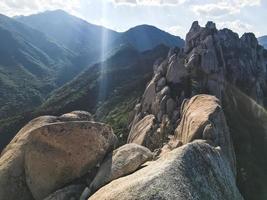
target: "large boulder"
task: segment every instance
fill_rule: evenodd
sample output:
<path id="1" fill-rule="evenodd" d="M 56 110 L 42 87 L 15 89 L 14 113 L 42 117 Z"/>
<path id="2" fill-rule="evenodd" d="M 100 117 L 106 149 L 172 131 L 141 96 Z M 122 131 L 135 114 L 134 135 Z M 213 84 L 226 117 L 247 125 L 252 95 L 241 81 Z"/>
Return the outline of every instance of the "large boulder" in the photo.
<path id="1" fill-rule="evenodd" d="M 220 146 L 226 157 L 234 173 L 236 171 L 235 154 L 228 127 L 225 119 L 224 114 L 219 101 L 216 97 L 209 95 L 196 95 L 189 100 L 185 100 L 181 108 L 181 119 L 180 123 L 175 132 L 175 137 L 179 140 L 184 144 L 191 142 L 196 139 L 202 139 L 207 140 L 212 143 L 216 146 Z"/>
<path id="2" fill-rule="evenodd" d="M 148 149 L 145 147 L 141 146 L 137 144 L 131 143 L 132 144 L 127 144 L 122 146 L 114 151 L 112 156 L 109 156 L 101 165 L 96 176 L 95 177 L 91 185 L 91 191 L 94 191 L 98 189 L 102 186 L 109 182 L 118 178 L 129 174 L 135 171 L 143 164 L 147 161 L 152 160 L 153 156 L 152 152 Z"/>
<path id="3" fill-rule="evenodd" d="M 92 114 L 89 113 L 85 111 L 72 111 L 72 112 L 61 115 L 59 118 L 64 121 L 74 121 L 76 120 L 81 121 L 85 120 L 83 121 L 94 121 Z"/>
<path id="4" fill-rule="evenodd" d="M 33 120 L 20 130 L 16 136 L 2 153 L 0 160 L 0 200 L 8 200 L 18 199 L 25 200 L 34 199 L 38 200 L 44 198 L 50 194 L 61 188 L 68 183 L 84 175 L 102 161 L 104 157 L 108 152 L 112 151 L 116 143 L 117 138 L 113 133 L 111 127 L 100 123 L 85 121 L 83 117 L 80 119 L 75 116 L 75 121 L 66 120 L 62 120 L 62 117 L 44 116 Z"/>
<path id="5" fill-rule="evenodd" d="M 154 78 L 148 85 L 144 93 L 142 100 L 142 111 L 145 112 L 150 111 L 153 103 L 155 101 L 156 95 L 156 84 Z"/>
<path id="6" fill-rule="evenodd" d="M 153 150 L 162 146 L 164 137 L 163 137 L 162 133 L 157 131 L 156 119 L 154 115 L 148 115 L 143 118 L 143 119 L 139 121 L 135 124 L 132 127 L 127 140 L 127 143 L 135 143 L 146 147 L 150 149 L 151 150 Z"/>
<path id="7" fill-rule="evenodd" d="M 235 177 L 228 162 L 226 162 L 221 148 L 212 146 L 203 141 L 194 141 L 163 155 L 163 156 L 156 161 L 152 162 L 147 166 L 130 175 L 115 180 L 103 187 L 88 199 L 91 200 L 133 200 L 162 199 L 174 200 L 178 199 L 185 200 L 207 199 L 212 200 L 239 200 L 243 199 L 236 186 L 235 181 Z"/>

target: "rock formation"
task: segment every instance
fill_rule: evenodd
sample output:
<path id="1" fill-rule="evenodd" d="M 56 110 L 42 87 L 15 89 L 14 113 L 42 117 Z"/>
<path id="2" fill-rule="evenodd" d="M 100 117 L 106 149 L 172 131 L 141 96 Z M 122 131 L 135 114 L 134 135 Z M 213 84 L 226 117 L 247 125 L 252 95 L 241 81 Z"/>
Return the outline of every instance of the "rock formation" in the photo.
<path id="1" fill-rule="evenodd" d="M 235 154 L 232 145 L 229 132 L 219 100 L 216 97 L 207 95 L 197 95 L 184 102 L 181 111 L 181 120 L 179 125 L 176 130 L 175 139 L 182 141 L 185 145 L 175 149 L 160 156 L 158 160 L 150 163 L 146 166 L 133 174 L 114 181 L 102 188 L 89 198 L 89 200 L 101 199 L 106 200 L 114 200 L 119 199 L 123 200 L 142 199 L 220 199 L 243 199 L 237 188 L 235 181 Z"/>
<path id="2" fill-rule="evenodd" d="M 87 190 L 88 191 L 86 196 L 88 196 L 89 198 L 90 193 L 94 192 L 101 187 L 113 180 L 117 179 L 121 177 L 129 174 L 136 171 L 139 167 L 147 161 L 152 160 L 153 156 L 153 155 L 150 150 L 142 146 L 132 143 L 124 145 L 117 149 L 113 151 L 113 154 L 109 156 L 104 160 L 99 169 L 94 179 Z"/>
<path id="3" fill-rule="evenodd" d="M 267 156 L 266 141 L 266 136 L 267 132 L 265 124 L 266 114 L 264 107 L 267 107 L 267 87 L 266 83 L 267 75 L 267 61 L 266 50 L 258 44 L 257 40 L 253 33 L 245 33 L 240 39 L 237 34 L 228 29 L 217 30 L 216 25 L 212 22 L 208 22 L 205 27 L 199 26 L 198 22 L 194 22 L 190 30 L 186 36 L 186 41 L 184 49 L 172 49 L 166 59 L 160 62 L 156 62 L 154 68 L 154 75 L 147 87 L 141 100 L 134 110 L 135 115 L 131 121 L 129 128 L 131 130 L 128 138 L 128 142 L 137 142 L 131 139 L 146 129 L 140 129 L 148 117 L 156 119 L 153 122 L 153 128 L 149 130 L 149 135 L 153 135 L 154 138 L 160 138 L 151 148 L 149 139 L 143 138 L 142 145 L 146 146 L 152 150 L 159 149 L 165 147 L 159 151 L 169 149 L 168 145 L 166 146 L 171 135 L 176 134 L 177 138 L 184 144 L 190 142 L 194 139 L 199 138 L 199 135 L 205 127 L 204 133 L 205 137 L 214 137 L 210 135 L 216 134 L 220 135 L 223 130 L 227 134 L 214 141 L 216 145 L 220 145 L 228 156 L 234 156 L 233 149 L 230 142 L 232 137 L 237 157 L 237 174 L 238 186 L 248 199 L 265 199 L 267 195 L 267 162 L 261 161 Z M 195 122 L 203 125 L 200 132 L 192 130 L 194 126 L 184 127 L 183 114 L 180 109 L 185 106 L 184 100 L 192 97 L 198 94 L 209 94 L 214 96 L 221 102 L 221 106 L 226 116 L 222 117 L 218 113 L 216 117 L 198 114 L 203 119 L 199 119 Z M 199 113 L 205 110 L 204 105 L 200 104 L 196 107 Z M 224 127 L 225 121 L 230 125 L 226 132 Z M 235 166 L 234 159 L 230 159 L 233 167 Z M 191 108 L 190 114 L 197 114 Z M 214 127 L 214 119 L 219 128 Z M 185 134 L 184 131 L 190 131 Z"/>
<path id="4" fill-rule="evenodd" d="M 267 153 L 267 115 L 265 110 L 267 93 L 266 78 L 267 58 L 265 50 L 260 46 L 252 33 L 247 33 L 240 37 L 229 29 L 217 30 L 215 23 L 209 22 L 203 28 L 195 21 L 186 37 L 186 43 L 183 49 L 173 48 L 165 60 L 158 60 L 153 67 L 154 74 L 147 86 L 142 97 L 134 109 L 130 119 L 127 144 L 115 149 L 116 137 L 109 125 L 94 122 L 89 112 L 75 111 L 58 117 L 44 116 L 33 120 L 22 129 L 3 152 L 0 158 L 0 200 L 27 199 L 65 200 L 69 199 L 92 200 L 110 200 L 183 199 L 237 200 L 248 199 L 267 199 L 267 163 L 266 159 Z"/>
<path id="5" fill-rule="evenodd" d="M 136 172 L 128 176 L 118 179 L 103 187 L 88 199 L 91 200 L 138 200 L 157 199 L 172 200 L 181 199 L 194 200 L 198 199 L 223 200 L 241 200 L 242 198 L 235 184 L 235 178 L 228 163 L 223 158 L 221 149 L 213 147 L 203 141 L 194 141 L 170 152 Z"/>
<path id="6" fill-rule="evenodd" d="M 131 173 L 135 171 L 144 163 L 152 159 L 153 155 L 150 150 L 137 144 L 126 144 L 115 150 L 114 150 L 117 143 L 117 138 L 114 134 L 110 126 L 100 123 L 94 122 L 91 114 L 84 111 L 75 111 L 57 117 L 53 116 L 42 116 L 31 121 L 25 126 L 20 131 L 2 153 L 0 160 L 0 200 L 7 200 L 20 199 L 25 200 L 38 199 L 53 200 L 87 199 L 90 194 L 104 185 L 113 180 Z"/>
<path id="7" fill-rule="evenodd" d="M 98 164 L 103 160 L 106 154 L 114 149 L 117 138 L 113 133 L 111 127 L 103 124 L 88 121 L 84 121 L 87 114 L 83 113 L 83 117 L 79 118 L 78 115 L 73 118 L 72 113 L 63 117 L 46 116 L 40 117 L 31 121 L 22 129 L 5 149 L 2 153 L 0 160 L 0 187 L 1 185 L 0 196 L 1 200 L 23 199 L 27 200 L 32 199 L 42 199 L 63 186 L 88 173 Z M 65 117 L 72 115 L 67 121 Z M 71 121 L 72 118 L 76 121 Z"/>
<path id="8" fill-rule="evenodd" d="M 234 174 L 236 175 L 236 163 L 235 154 L 231 138 L 225 118 L 224 114 L 218 99 L 214 96 L 200 95 L 196 95 L 189 100 L 185 100 L 182 105 L 181 110 L 181 120 L 175 132 L 175 137 L 179 140 L 184 144 L 189 143 L 197 139 L 202 139 L 206 140 L 211 144 L 215 146 L 219 146 L 227 159 L 229 163 Z"/>

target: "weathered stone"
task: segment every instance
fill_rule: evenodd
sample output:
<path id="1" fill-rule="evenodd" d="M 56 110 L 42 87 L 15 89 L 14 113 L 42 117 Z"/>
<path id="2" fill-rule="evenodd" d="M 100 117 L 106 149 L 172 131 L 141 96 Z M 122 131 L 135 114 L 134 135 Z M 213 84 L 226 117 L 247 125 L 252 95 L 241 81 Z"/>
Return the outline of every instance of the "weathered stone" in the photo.
<path id="1" fill-rule="evenodd" d="M 85 187 L 86 186 L 80 185 L 72 185 L 70 186 L 64 187 L 64 188 L 57 191 L 45 198 L 44 200 L 79 200 L 82 193 Z"/>
<path id="2" fill-rule="evenodd" d="M 191 200 L 199 199 L 222 200 L 241 200 L 243 199 L 238 190 L 235 183 L 235 177 L 232 172 L 231 168 L 225 160 L 222 152 L 220 148 L 216 148 L 202 141 L 195 141 L 165 154 L 156 161 L 150 163 L 145 167 L 132 174 L 113 181 L 100 189 L 93 195 L 88 200 L 131 200 L 136 199 L 140 200 L 155 199 L 166 199 L 170 200 L 181 199 Z"/>
<path id="3" fill-rule="evenodd" d="M 86 174 L 91 169 L 101 162 L 105 155 L 114 148 L 117 139 L 110 127 L 104 124 L 86 121 L 71 121 L 62 121 L 61 117 L 45 116 L 33 120 L 24 127 L 20 131 L 3 152 L 0 159 L 0 199 L 3 200 L 23 199 L 28 200 L 33 198 L 37 200 L 42 199 L 61 188 L 66 184 Z"/>
<path id="4" fill-rule="evenodd" d="M 167 72 L 167 66 L 168 68 L 167 61 L 164 60 L 159 66 L 157 72 L 165 76 Z"/>
<path id="5" fill-rule="evenodd" d="M 118 178 L 129 174 L 137 170 L 141 165 L 147 161 L 151 160 L 153 157 L 153 155 L 151 151 L 145 147 L 141 146 L 137 144 L 131 143 L 132 144 L 127 144 L 117 149 L 113 152 L 113 155 L 108 157 L 101 165 L 95 178 L 90 186 L 90 191 L 95 191 L 104 185 L 113 180 L 118 179 Z"/>
<path id="6" fill-rule="evenodd" d="M 182 147 L 182 142 L 176 139 L 172 136 L 170 134 L 169 138 L 169 142 L 163 146 L 160 150 L 159 155 L 158 153 L 158 157 L 160 157 L 176 148 L 180 147 L 181 145 Z"/>
<path id="7" fill-rule="evenodd" d="M 184 144 L 191 142 L 196 139 L 204 139 L 209 140 L 216 146 L 220 146 L 228 161 L 232 169 L 234 174 L 236 173 L 235 154 L 229 131 L 225 119 L 224 114 L 219 101 L 216 97 L 208 95 L 198 95 L 193 97 L 185 103 L 183 105 L 181 112 L 181 121 L 179 125 L 176 130 L 175 137 L 179 140 Z"/>
<path id="8" fill-rule="evenodd" d="M 154 81 L 155 80 L 152 80 L 147 87 L 144 93 L 142 101 L 142 112 L 146 112 L 150 110 L 151 108 L 152 103 L 155 101 L 156 95 L 156 85 Z"/>
<path id="9" fill-rule="evenodd" d="M 160 108 L 160 104 L 162 97 L 158 95 L 156 95 L 156 97 L 154 101 L 152 102 L 150 112 L 151 114 L 155 115 L 159 112 Z"/>
<path id="10" fill-rule="evenodd" d="M 5 148 L 1 154 L 0 161 L 0 199 L 3 200 L 16 200 L 14 199 L 29 200 L 34 199 L 27 185 L 25 177 L 25 170 L 23 165 L 24 161 L 24 148 L 22 148 L 26 143 L 29 136 L 28 133 L 43 126 L 44 125 L 50 123 L 54 123 L 58 121 L 57 117 L 51 116 L 43 116 L 32 120 L 20 130 L 18 134 L 14 137 L 10 144 Z"/>
<path id="11" fill-rule="evenodd" d="M 196 42 L 195 39 L 196 38 L 199 36 L 202 29 L 202 26 L 201 28 L 196 20 L 195 22 L 193 22 L 191 27 L 189 31 L 186 36 L 185 44 L 185 48 L 184 49 L 185 53 L 187 53 L 191 50 L 193 50 L 191 49 L 198 44 Z"/>
<path id="12" fill-rule="evenodd" d="M 147 115 L 141 120 L 133 126 L 129 134 L 128 138 L 127 143 L 135 143 L 146 147 L 150 149 L 150 150 L 154 150 L 156 148 L 160 147 L 162 143 L 162 138 L 157 134 L 156 129 L 157 129 L 156 126 L 155 120 L 156 120 L 154 115 Z"/>
<path id="13" fill-rule="evenodd" d="M 171 119 L 173 112 L 175 109 L 176 105 L 175 101 L 171 98 L 170 97 L 167 101 L 166 106 L 166 112 Z"/>
<path id="14" fill-rule="evenodd" d="M 167 86 L 165 86 L 160 92 L 159 99 L 161 99 L 165 96 L 169 95 L 170 93 L 170 88 Z"/>
<path id="15" fill-rule="evenodd" d="M 83 111 L 72 111 L 72 112 L 65 114 L 62 115 L 58 118 L 62 121 L 94 121 L 93 117 L 89 112 Z"/>
<path id="16" fill-rule="evenodd" d="M 178 60 L 176 56 L 171 62 L 168 67 L 168 68 L 166 76 L 167 82 L 174 83 L 180 83 L 182 81 L 181 78 L 186 76 L 187 74 L 187 72 L 182 62 L 181 63 L 179 58 Z"/>
<path id="17" fill-rule="evenodd" d="M 166 105 L 167 107 L 167 102 L 169 98 L 169 96 L 165 95 L 162 99 L 160 103 L 160 112 L 161 110 L 162 114 L 165 114 L 166 112 L 166 107 L 167 109 Z"/>
<path id="18" fill-rule="evenodd" d="M 163 77 L 162 78 L 158 80 L 157 85 L 157 91 L 160 91 L 166 84 L 166 79 L 167 78 Z"/>
<path id="19" fill-rule="evenodd" d="M 161 135 L 162 140 L 166 139 L 170 133 L 171 134 L 173 132 L 172 127 L 171 121 L 170 120 L 168 116 L 169 115 L 164 114 L 166 115 L 163 115 L 162 120 L 160 126 L 160 131 L 159 131 Z"/>
<path id="20" fill-rule="evenodd" d="M 160 73 L 159 72 L 159 68 L 162 63 L 163 59 L 164 58 L 160 58 L 158 59 L 154 62 L 153 67 L 154 74 Z"/>

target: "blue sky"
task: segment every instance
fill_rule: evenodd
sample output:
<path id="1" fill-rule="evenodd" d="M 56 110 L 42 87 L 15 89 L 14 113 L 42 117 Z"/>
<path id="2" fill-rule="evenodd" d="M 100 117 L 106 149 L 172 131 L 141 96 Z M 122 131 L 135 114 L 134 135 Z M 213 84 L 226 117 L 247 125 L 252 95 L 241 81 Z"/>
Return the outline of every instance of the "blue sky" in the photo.
<path id="1" fill-rule="evenodd" d="M 102 25 L 117 31 L 124 31 L 134 26 L 142 24 L 150 24 L 158 27 L 173 34 L 178 35 L 184 38 L 186 33 L 189 29 L 193 21 L 198 20 L 203 25 L 210 20 L 216 22 L 218 28 L 228 27 L 241 35 L 245 32 L 253 32 L 258 36 L 267 35 L 267 26 L 265 20 L 267 20 L 267 0 L 30 0 L 0 0 L 0 13 L 10 16 L 19 15 L 28 15 L 46 10 L 63 9 L 72 14 L 82 18 L 92 23 Z"/>

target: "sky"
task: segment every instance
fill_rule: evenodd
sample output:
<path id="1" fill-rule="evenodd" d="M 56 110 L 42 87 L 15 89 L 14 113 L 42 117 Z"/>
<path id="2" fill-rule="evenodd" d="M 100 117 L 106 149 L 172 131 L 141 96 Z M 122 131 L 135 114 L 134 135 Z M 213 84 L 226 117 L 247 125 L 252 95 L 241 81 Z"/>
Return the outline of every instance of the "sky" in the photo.
<path id="1" fill-rule="evenodd" d="M 225 28 L 229 28 L 236 32 L 241 36 L 244 32 L 254 32 L 257 37 L 267 34 L 267 27 L 266 23 L 267 17 L 267 0 L 0 0 L 0 13 L 11 17 L 18 15 L 28 15 L 33 14 L 47 10 L 63 9 L 71 14 L 84 19 L 89 22 L 95 24 L 102 25 L 108 28 L 121 32 L 137 25 L 144 24 L 153 25 L 161 29 L 184 38 L 190 28 L 193 21 L 197 20 L 203 26 L 209 21 L 214 21 L 218 29 Z"/>

